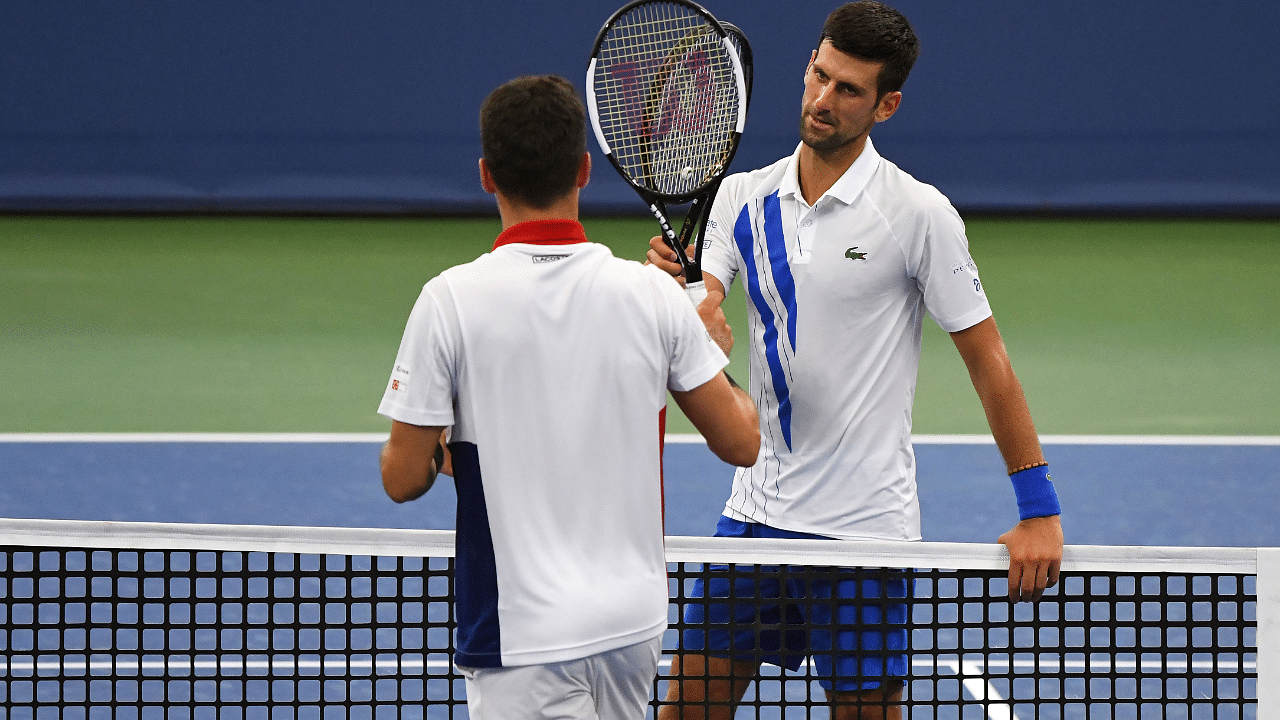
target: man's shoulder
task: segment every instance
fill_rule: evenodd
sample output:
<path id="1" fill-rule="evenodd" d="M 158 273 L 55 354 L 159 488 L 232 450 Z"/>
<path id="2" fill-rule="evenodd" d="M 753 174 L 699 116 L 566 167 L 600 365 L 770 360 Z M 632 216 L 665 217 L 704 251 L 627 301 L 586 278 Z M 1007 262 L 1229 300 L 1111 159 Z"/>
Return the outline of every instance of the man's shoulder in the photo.
<path id="1" fill-rule="evenodd" d="M 779 188 L 790 164 L 790 156 L 779 159 L 774 163 L 757 169 L 732 174 L 726 177 L 722 184 L 721 193 L 728 197 L 744 202 L 749 198 L 771 194 Z"/>
<path id="2" fill-rule="evenodd" d="M 880 166 L 867 187 L 867 193 L 881 205 L 882 209 L 889 208 L 909 214 L 927 214 L 940 211 L 954 214 L 954 209 L 948 198 L 934 186 L 919 180 L 887 159 L 881 158 Z"/>

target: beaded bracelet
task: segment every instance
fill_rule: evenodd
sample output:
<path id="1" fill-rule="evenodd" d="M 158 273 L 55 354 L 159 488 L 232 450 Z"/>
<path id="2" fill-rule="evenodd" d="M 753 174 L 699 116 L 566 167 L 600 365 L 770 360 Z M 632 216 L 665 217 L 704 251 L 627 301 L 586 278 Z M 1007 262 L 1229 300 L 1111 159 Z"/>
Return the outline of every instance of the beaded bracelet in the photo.
<path id="1" fill-rule="evenodd" d="M 1018 468 L 1008 473 L 1009 475 L 1026 470 L 1038 467 L 1042 467 L 1048 465 L 1047 461 L 1041 461 L 1037 462 L 1028 464 Z"/>

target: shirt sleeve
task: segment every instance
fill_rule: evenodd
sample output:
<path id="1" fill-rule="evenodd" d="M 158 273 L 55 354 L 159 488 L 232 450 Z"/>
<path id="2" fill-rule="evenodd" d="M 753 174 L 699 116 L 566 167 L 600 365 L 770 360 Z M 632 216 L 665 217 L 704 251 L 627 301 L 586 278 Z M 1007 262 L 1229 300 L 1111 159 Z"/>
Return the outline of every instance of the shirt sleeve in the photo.
<path id="1" fill-rule="evenodd" d="M 458 344 L 459 326 L 447 284 L 440 276 L 426 284 L 411 312 L 388 383 L 378 410 L 379 414 L 404 423 L 420 426 L 450 426 L 454 424 L 453 399 L 456 375 L 454 358 Z"/>
<path id="2" fill-rule="evenodd" d="M 917 234 L 921 241 L 913 271 L 918 286 L 923 294 L 926 309 L 942 329 L 948 332 L 956 332 L 972 326 L 991 316 L 992 312 L 975 263 L 970 255 L 963 222 L 952 206 L 944 201 L 924 212 L 918 220 L 923 226 Z"/>
<path id="3" fill-rule="evenodd" d="M 704 273 L 711 274 L 719 280 L 727 291 L 731 286 L 738 271 L 738 256 L 734 233 L 739 208 L 738 189 L 742 184 L 739 176 L 735 175 L 724 180 L 712 206 L 703 243 L 702 266 Z"/>
<path id="4" fill-rule="evenodd" d="M 728 363 L 728 359 L 707 332 L 695 308 L 678 284 L 663 272 L 652 266 L 645 266 L 665 305 L 668 330 L 665 334 L 670 367 L 667 386 L 668 390 L 680 392 L 694 389 L 713 379 Z"/>

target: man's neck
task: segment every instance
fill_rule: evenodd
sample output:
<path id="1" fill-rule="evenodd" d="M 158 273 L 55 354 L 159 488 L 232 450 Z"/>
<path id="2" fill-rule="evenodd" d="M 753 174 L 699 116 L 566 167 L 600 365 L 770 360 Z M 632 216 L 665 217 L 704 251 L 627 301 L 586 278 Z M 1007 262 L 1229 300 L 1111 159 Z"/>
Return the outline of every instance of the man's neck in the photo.
<path id="1" fill-rule="evenodd" d="M 520 223 L 539 220 L 551 220 L 558 219 L 579 221 L 579 191 L 575 189 L 545 208 L 536 208 L 504 195 L 500 192 L 496 193 L 498 207 L 502 225 L 504 230 Z"/>
<path id="2" fill-rule="evenodd" d="M 860 156 L 865 148 L 868 135 L 863 135 L 848 144 L 829 152 L 820 152 L 804 144 L 800 147 L 798 180 L 802 196 L 807 204 L 811 206 L 834 185 Z"/>

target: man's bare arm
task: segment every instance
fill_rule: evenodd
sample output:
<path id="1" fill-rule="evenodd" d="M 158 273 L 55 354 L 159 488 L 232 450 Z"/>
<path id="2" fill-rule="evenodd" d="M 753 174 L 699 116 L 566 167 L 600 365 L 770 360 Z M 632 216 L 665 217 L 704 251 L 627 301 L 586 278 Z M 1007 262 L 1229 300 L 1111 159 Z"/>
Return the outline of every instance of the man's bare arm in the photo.
<path id="1" fill-rule="evenodd" d="M 1044 458 L 1022 388 L 1012 368 L 1002 339 L 993 318 L 989 318 L 972 327 L 951 334 L 983 406 L 989 425 L 1009 472 L 1044 463 Z M 1062 558 L 1063 536 L 1059 515 L 1027 518 L 997 539 L 1009 549 L 1010 557 L 1009 587 L 1011 600 L 1030 601 L 1038 599 L 1046 588 L 1057 583 Z"/>
<path id="2" fill-rule="evenodd" d="M 709 448 L 722 460 L 733 465 L 748 467 L 756 462 L 760 445 L 759 424 L 756 405 L 745 391 L 730 384 L 725 374 L 721 371 L 710 381 L 690 391 L 671 393 L 677 404 L 706 440 Z"/>
<path id="3" fill-rule="evenodd" d="M 417 426 L 393 420 L 389 441 L 383 447 L 380 458 L 381 473 L 384 489 L 390 498 L 398 503 L 414 500 L 429 490 L 448 460 L 440 461 L 445 457 L 441 442 L 444 427 Z"/>

